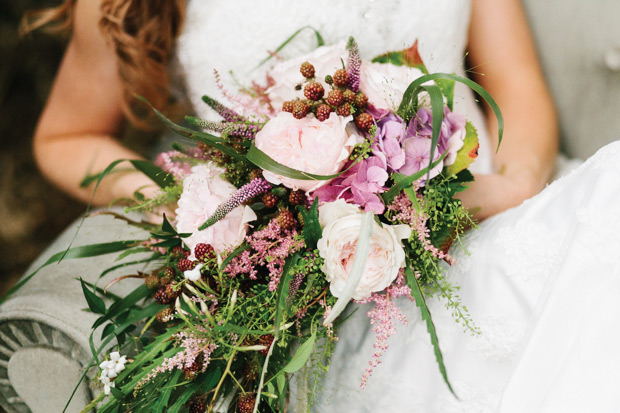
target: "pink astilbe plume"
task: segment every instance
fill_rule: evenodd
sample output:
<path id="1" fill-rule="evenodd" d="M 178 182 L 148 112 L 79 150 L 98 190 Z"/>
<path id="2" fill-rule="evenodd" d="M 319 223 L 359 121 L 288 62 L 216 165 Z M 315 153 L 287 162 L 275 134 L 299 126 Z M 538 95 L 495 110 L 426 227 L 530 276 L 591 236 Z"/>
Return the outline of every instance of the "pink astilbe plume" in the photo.
<path id="1" fill-rule="evenodd" d="M 395 321 L 398 321 L 405 325 L 409 323 L 401 310 L 393 301 L 400 296 L 405 296 L 412 300 L 410 288 L 405 283 L 404 270 L 401 269 L 397 278 L 391 286 L 386 289 L 385 293 L 373 293 L 370 297 L 355 302 L 362 304 L 373 302 L 376 304 L 367 314 L 370 319 L 371 330 L 375 335 L 374 352 L 367 368 L 362 375 L 362 379 L 360 384 L 361 388 L 365 388 L 368 380 L 372 374 L 374 368 L 380 364 L 382 355 L 386 352 L 389 346 L 388 339 L 397 332 L 396 330 Z"/>
<path id="2" fill-rule="evenodd" d="M 179 342 L 179 346 L 185 348 L 173 356 L 165 359 L 162 364 L 154 369 L 135 386 L 134 394 L 143 386 L 154 378 L 159 374 L 176 369 L 183 370 L 184 368 L 188 369 L 192 368 L 193 364 L 200 358 L 201 365 L 200 372 L 204 372 L 209 364 L 211 353 L 218 347 L 216 344 L 209 342 L 207 337 L 200 337 L 190 332 L 182 331 L 172 336 Z M 194 325 L 194 328 L 201 332 L 207 333 L 203 327 Z"/>
<path id="3" fill-rule="evenodd" d="M 269 275 L 269 291 L 276 291 L 283 270 L 286 258 L 298 251 L 305 246 L 304 240 L 300 238 L 296 230 L 284 230 L 274 218 L 265 228 L 246 237 L 246 241 L 250 244 L 251 249 L 246 251 L 234 258 L 226 268 L 226 272 L 231 276 L 235 276 L 241 274 L 246 274 L 252 279 L 256 279 L 258 268 L 262 266 L 267 268 Z"/>
<path id="4" fill-rule="evenodd" d="M 412 227 L 424 249 L 432 254 L 436 258 L 440 260 L 444 260 L 451 265 L 456 263 L 456 260 L 450 255 L 442 251 L 433 245 L 430 240 L 430 230 L 427 226 L 428 217 L 422 210 L 418 211 L 414 208 L 412 202 L 406 194 L 402 193 L 388 206 L 388 210 L 395 212 L 392 218 L 393 221 L 405 223 Z M 419 202 L 423 202 L 423 198 L 419 198 Z M 413 188 L 417 191 L 417 187 Z"/>
<path id="5" fill-rule="evenodd" d="M 258 99 L 250 94 L 244 94 L 240 95 L 232 93 L 226 89 L 221 81 L 220 73 L 214 69 L 214 75 L 217 86 L 223 96 L 230 102 L 234 103 L 244 112 L 250 115 L 271 117 L 275 116 L 275 112 L 270 104 L 265 94 L 261 95 L 261 99 Z M 255 88 L 255 91 L 259 91 L 259 88 Z M 269 84 L 269 77 L 268 79 L 268 86 Z"/>
<path id="6" fill-rule="evenodd" d="M 181 182 L 185 176 L 189 174 L 191 170 L 191 165 L 186 160 L 191 158 L 187 155 L 179 151 L 173 150 L 174 151 L 163 152 L 158 155 L 155 161 L 155 165 L 159 167 L 166 172 L 172 175 L 177 182 Z"/>

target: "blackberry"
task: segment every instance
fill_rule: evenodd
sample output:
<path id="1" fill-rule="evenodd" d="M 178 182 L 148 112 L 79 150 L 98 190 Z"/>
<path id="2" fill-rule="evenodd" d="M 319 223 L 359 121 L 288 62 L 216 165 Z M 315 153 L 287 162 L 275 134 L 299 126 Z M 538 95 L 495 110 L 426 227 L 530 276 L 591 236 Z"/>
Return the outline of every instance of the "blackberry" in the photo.
<path id="1" fill-rule="evenodd" d="M 296 101 L 294 104 L 292 115 L 297 119 L 301 119 L 305 117 L 308 113 L 310 108 L 309 107 L 305 102 L 300 101 Z"/>
<path id="2" fill-rule="evenodd" d="M 292 101 L 284 101 L 282 107 L 282 111 L 291 113 L 293 112 L 294 102 Z"/>
<path id="3" fill-rule="evenodd" d="M 278 222 L 283 229 L 288 230 L 293 229 L 297 224 L 297 222 L 294 217 L 291 211 L 290 211 L 286 209 L 281 209 L 277 217 Z"/>
<path id="4" fill-rule="evenodd" d="M 206 412 L 207 406 L 208 408 L 206 401 L 202 398 L 197 398 L 192 401 L 189 406 L 189 413 L 202 413 Z"/>
<path id="5" fill-rule="evenodd" d="M 156 275 L 149 275 L 144 279 L 146 287 L 150 289 L 154 289 L 159 288 L 160 284 L 160 280 L 158 276 Z"/>
<path id="6" fill-rule="evenodd" d="M 305 86 L 304 91 L 304 96 L 308 99 L 313 101 L 317 101 L 321 99 L 324 95 L 325 90 L 321 84 L 317 82 L 310 82 Z"/>
<path id="7" fill-rule="evenodd" d="M 327 103 L 328 103 L 333 106 L 339 106 L 343 104 L 345 100 L 342 91 L 338 90 L 339 89 L 334 89 L 329 92 L 327 96 Z"/>
<path id="8" fill-rule="evenodd" d="M 164 268 L 162 272 L 163 277 L 171 279 L 174 278 L 175 272 L 173 268 L 174 267 L 168 266 Z"/>
<path id="9" fill-rule="evenodd" d="M 307 198 L 304 192 L 300 190 L 295 190 L 297 191 L 292 191 L 289 195 L 289 203 L 293 205 L 301 205 L 306 203 L 307 199 Z"/>
<path id="10" fill-rule="evenodd" d="M 278 197 L 274 194 L 271 192 L 265 193 L 267 194 L 262 195 L 261 200 L 267 209 L 268 208 L 273 208 L 277 205 L 278 199 Z"/>
<path id="11" fill-rule="evenodd" d="M 351 109 L 350 104 L 346 103 L 340 106 L 336 109 L 336 113 L 340 116 L 346 117 L 351 115 Z"/>
<path id="12" fill-rule="evenodd" d="M 170 308 L 164 308 L 157 313 L 156 318 L 159 323 L 165 323 L 172 320 L 172 319 L 174 312 L 175 311 Z"/>
<path id="13" fill-rule="evenodd" d="M 195 246 L 194 251 L 195 258 L 199 261 L 203 261 L 211 260 L 215 258 L 215 254 L 214 249 L 212 245 L 203 243 L 200 243 Z"/>
<path id="14" fill-rule="evenodd" d="M 368 100 L 367 96 L 362 93 L 360 93 L 355 96 L 355 99 L 353 103 L 355 107 L 359 109 L 363 109 L 367 106 L 368 102 Z"/>
<path id="15" fill-rule="evenodd" d="M 172 251 L 173 255 L 177 255 L 175 256 L 186 258 L 191 254 L 190 251 L 186 250 L 181 246 L 175 246 Z"/>
<path id="16" fill-rule="evenodd" d="M 196 358 L 192 364 L 189 367 L 185 365 L 183 367 L 183 372 L 185 376 L 186 380 L 191 380 L 195 379 L 202 367 L 202 362 L 198 359 L 200 358 Z"/>
<path id="17" fill-rule="evenodd" d="M 363 113 L 361 114 L 355 118 L 355 122 L 358 128 L 363 131 L 368 132 L 372 126 L 373 124 L 373 119 L 371 115 L 367 113 Z"/>
<path id="18" fill-rule="evenodd" d="M 349 80 L 348 72 L 344 69 L 339 69 L 334 72 L 333 79 L 334 85 L 342 87 L 347 85 Z"/>
<path id="19" fill-rule="evenodd" d="M 333 83 L 333 79 L 331 75 L 326 75 L 324 79 L 325 83 L 329 85 L 332 85 Z"/>
<path id="20" fill-rule="evenodd" d="M 317 108 L 316 115 L 317 119 L 322 122 L 328 119 L 331 112 L 332 112 L 332 108 L 328 105 L 324 104 L 322 104 Z"/>
<path id="21" fill-rule="evenodd" d="M 301 64 L 300 69 L 301 74 L 306 78 L 310 78 L 314 77 L 315 73 L 315 69 L 313 65 L 310 63 L 306 61 Z"/>
<path id="22" fill-rule="evenodd" d="M 264 335 L 259 337 L 259 344 L 262 345 L 266 346 L 266 348 L 262 350 L 259 350 L 259 353 L 266 355 L 268 354 L 269 348 L 274 339 L 274 335 Z"/>
<path id="23" fill-rule="evenodd" d="M 163 305 L 169 304 L 172 300 L 171 299 L 166 292 L 166 287 L 161 287 L 155 294 L 155 301 Z"/>
<path id="24" fill-rule="evenodd" d="M 254 406 L 256 399 L 256 393 L 246 393 L 241 395 L 240 394 L 237 404 L 237 413 L 253 413 Z"/>
<path id="25" fill-rule="evenodd" d="M 180 259 L 177 265 L 178 270 L 182 272 L 190 270 L 194 268 L 196 263 L 186 258 L 182 258 L 184 259 Z"/>
<path id="26" fill-rule="evenodd" d="M 170 302 L 172 302 L 179 296 L 181 292 L 176 283 L 170 283 L 164 287 L 165 294 L 170 298 Z"/>

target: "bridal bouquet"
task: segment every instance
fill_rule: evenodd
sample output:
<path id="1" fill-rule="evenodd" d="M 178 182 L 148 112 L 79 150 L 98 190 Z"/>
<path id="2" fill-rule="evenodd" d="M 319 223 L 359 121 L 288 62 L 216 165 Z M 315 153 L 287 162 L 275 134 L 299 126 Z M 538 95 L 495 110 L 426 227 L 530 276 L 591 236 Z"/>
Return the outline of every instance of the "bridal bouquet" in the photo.
<path id="1" fill-rule="evenodd" d="M 456 196 L 473 178 L 467 168 L 477 155 L 476 129 L 452 108 L 454 82 L 464 82 L 478 92 L 500 114 L 492 99 L 477 83 L 454 75 L 427 72 L 415 46 L 405 50 L 387 53 L 367 62 L 361 59 L 354 39 L 345 44 L 319 47 L 309 55 L 279 63 L 267 72 L 266 86 L 255 84 L 234 94 L 217 83 L 230 105 L 205 96 L 204 101 L 222 117 L 220 122 L 189 117 L 185 118 L 200 131 L 176 125 L 157 112 L 164 122 L 176 132 L 197 142 L 196 147 L 179 146 L 159 156 L 155 165 L 133 160 L 133 164 L 161 186 L 161 195 L 151 200 L 138 193 L 131 209 L 148 210 L 175 202 L 174 215 L 163 217 L 163 224 L 156 228 L 117 216 L 151 231 L 147 240 L 114 245 L 126 255 L 148 252 L 146 270 L 123 277 L 142 278 L 145 283 L 125 297 L 111 297 L 113 303 L 107 307 L 100 287 L 82 282 L 89 309 L 101 315 L 94 328 L 102 327 L 101 348 L 92 348 L 102 392 L 92 404 L 101 412 L 138 411 L 284 411 L 287 405 L 287 389 L 291 375 L 303 368 L 313 390 L 320 386 L 343 317 L 338 317 L 349 302 L 375 304 L 367 314 L 376 337 L 375 352 L 366 371 L 359 371 L 362 388 L 386 351 L 397 322 L 407 323 L 395 300 L 402 296 L 415 301 L 427 325 L 440 369 L 449 384 L 431 317 L 424 299 L 432 295 L 443 297 L 457 319 L 469 327 L 469 320 L 452 287 L 443 277 L 441 262 L 457 265 L 447 250 L 472 221 Z M 113 339 L 118 344 L 114 352 L 101 355 Z M 100 180 L 114 165 L 94 179 Z"/>

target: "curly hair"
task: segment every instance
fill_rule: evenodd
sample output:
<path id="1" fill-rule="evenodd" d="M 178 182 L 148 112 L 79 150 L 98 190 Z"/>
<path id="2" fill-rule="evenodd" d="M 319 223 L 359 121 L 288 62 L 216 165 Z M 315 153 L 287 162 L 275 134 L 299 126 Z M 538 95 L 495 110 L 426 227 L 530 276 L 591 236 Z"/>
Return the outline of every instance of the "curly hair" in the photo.
<path id="1" fill-rule="evenodd" d="M 101 17 L 99 27 L 103 35 L 115 49 L 119 76 L 122 82 L 124 95 L 122 105 L 123 111 L 129 120 L 138 127 L 148 128 L 151 112 L 144 110 L 144 106 L 137 104 L 136 96 L 143 96 L 157 108 L 165 108 L 170 102 L 170 93 L 168 63 L 173 54 L 175 41 L 179 34 L 185 17 L 186 0 L 100 0 Z M 51 32 L 69 32 L 73 26 L 74 8 L 77 0 L 65 0 L 62 4 L 56 7 L 31 12 L 26 15 L 22 24 L 22 32 L 26 33 L 44 27 Z"/>

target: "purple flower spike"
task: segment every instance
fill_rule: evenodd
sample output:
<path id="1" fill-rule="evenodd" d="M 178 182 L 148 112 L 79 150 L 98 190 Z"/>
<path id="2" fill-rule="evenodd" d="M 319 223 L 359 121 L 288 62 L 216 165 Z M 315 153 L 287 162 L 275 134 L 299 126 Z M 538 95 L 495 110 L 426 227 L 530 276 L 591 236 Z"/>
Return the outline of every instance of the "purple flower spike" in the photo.
<path id="1" fill-rule="evenodd" d="M 206 222 L 201 225 L 197 230 L 203 230 L 219 221 L 235 208 L 244 202 L 258 195 L 264 194 L 271 189 L 271 185 L 267 181 L 262 178 L 256 178 L 240 188 L 225 202 L 219 205 L 213 214 L 208 218 Z"/>
<path id="2" fill-rule="evenodd" d="M 245 118 L 233 110 L 220 103 L 220 102 L 208 96 L 203 96 L 202 100 L 213 109 L 228 122 L 242 122 L 246 120 Z"/>

